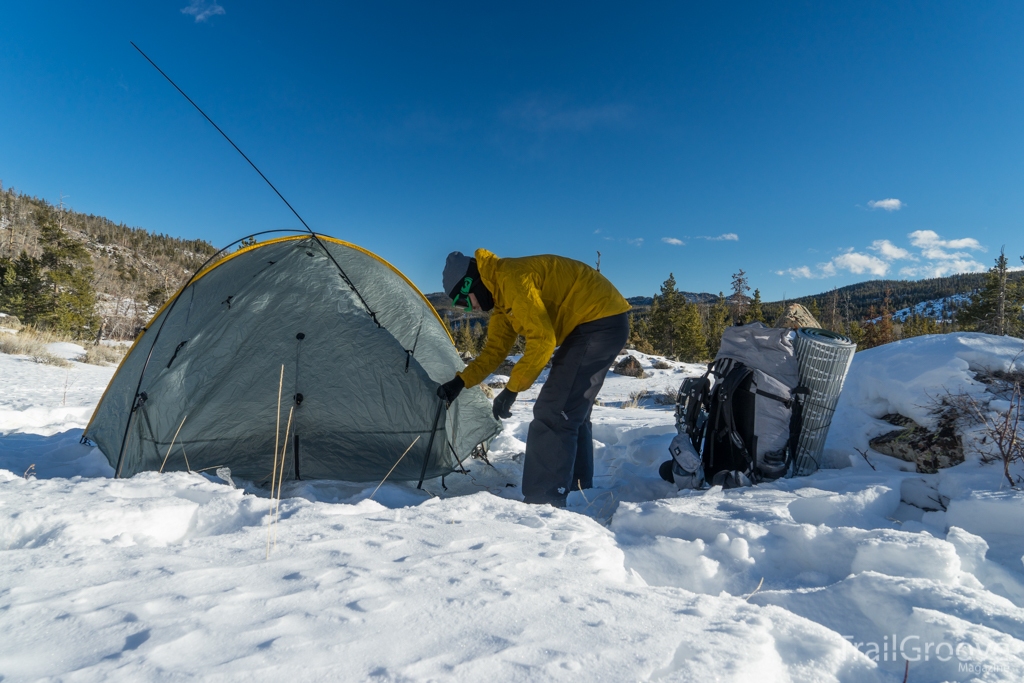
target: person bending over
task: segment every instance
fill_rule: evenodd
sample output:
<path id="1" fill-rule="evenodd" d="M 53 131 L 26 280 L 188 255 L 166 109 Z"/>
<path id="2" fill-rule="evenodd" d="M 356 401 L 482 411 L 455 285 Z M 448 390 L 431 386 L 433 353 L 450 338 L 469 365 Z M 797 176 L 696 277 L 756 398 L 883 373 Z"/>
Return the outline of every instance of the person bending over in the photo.
<path id="1" fill-rule="evenodd" d="M 535 403 L 527 440 L 522 486 L 525 502 L 563 507 L 569 491 L 593 487 L 592 407 L 608 370 L 628 340 L 630 306 L 608 279 L 586 264 L 553 254 L 501 259 L 485 249 L 477 249 L 473 259 L 455 251 L 448 255 L 443 274 L 444 289 L 457 308 L 491 312 L 486 342 L 479 356 L 454 378 L 439 387 L 438 396 L 451 403 L 465 386 L 476 386 L 492 373 L 506 358 L 519 334 L 526 339 L 525 352 L 512 371 L 507 385 L 492 402 L 495 418 L 508 418 L 518 393 L 530 387 L 551 358 L 552 367 Z"/>

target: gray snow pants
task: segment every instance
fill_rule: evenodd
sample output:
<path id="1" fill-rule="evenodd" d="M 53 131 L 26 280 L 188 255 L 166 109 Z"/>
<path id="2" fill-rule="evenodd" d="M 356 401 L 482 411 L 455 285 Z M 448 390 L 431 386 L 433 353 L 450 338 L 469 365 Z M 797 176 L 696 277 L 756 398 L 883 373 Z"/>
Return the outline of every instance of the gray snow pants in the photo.
<path id="1" fill-rule="evenodd" d="M 548 377 L 541 390 L 534 407 L 534 418 L 528 430 L 522 486 L 525 502 L 563 507 L 569 491 L 592 488 L 594 472 L 591 410 L 608 370 L 628 340 L 629 330 L 628 313 L 623 313 L 579 325 L 566 338 L 554 355 Z"/>

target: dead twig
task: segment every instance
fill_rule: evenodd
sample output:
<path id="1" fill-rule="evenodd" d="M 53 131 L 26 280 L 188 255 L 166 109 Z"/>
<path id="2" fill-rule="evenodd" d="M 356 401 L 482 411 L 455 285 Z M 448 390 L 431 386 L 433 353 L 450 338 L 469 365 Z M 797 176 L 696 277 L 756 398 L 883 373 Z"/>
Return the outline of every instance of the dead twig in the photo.
<path id="1" fill-rule="evenodd" d="M 877 468 L 873 465 L 869 459 L 866 451 L 860 449 L 854 448 L 864 459 L 867 463 L 873 470 L 877 471 Z"/>

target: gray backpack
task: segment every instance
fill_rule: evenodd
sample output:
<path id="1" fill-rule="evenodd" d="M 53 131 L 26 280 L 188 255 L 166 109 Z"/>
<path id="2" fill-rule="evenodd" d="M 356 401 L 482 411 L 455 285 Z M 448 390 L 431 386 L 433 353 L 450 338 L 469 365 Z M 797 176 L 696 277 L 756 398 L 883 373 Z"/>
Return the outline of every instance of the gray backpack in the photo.
<path id="1" fill-rule="evenodd" d="M 801 425 L 801 396 L 809 392 L 799 385 L 798 365 L 793 346 L 794 333 L 791 329 L 769 328 L 760 322 L 726 328 L 718 354 L 703 377 L 686 379 L 681 386 L 676 407 L 676 422 L 679 433 L 670 446 L 671 459 L 661 466 L 661 475 L 681 488 L 701 488 L 706 481 L 728 488 L 776 479 L 787 474 L 792 467 Z"/>

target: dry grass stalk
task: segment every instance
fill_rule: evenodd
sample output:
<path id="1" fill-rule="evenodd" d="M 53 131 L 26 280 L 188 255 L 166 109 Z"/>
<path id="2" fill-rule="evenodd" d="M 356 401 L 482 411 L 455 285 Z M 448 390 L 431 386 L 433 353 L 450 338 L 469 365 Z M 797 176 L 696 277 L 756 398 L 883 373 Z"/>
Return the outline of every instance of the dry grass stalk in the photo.
<path id="1" fill-rule="evenodd" d="M 105 365 L 118 364 L 124 356 L 126 352 L 126 347 L 122 346 L 111 346 L 96 344 L 87 347 L 85 353 L 80 362 L 96 365 Z"/>
<path id="2" fill-rule="evenodd" d="M 276 550 L 277 534 L 277 527 L 279 520 L 279 512 L 280 508 L 281 492 L 283 481 L 283 473 L 288 447 L 288 440 L 294 409 L 294 405 L 290 409 L 286 429 L 283 446 L 281 450 L 280 464 L 280 468 L 277 479 L 277 492 L 275 510 L 275 515 L 273 523 L 274 529 L 274 541 L 273 545 Z"/>
<path id="3" fill-rule="evenodd" d="M 187 418 L 187 414 L 186 414 L 180 424 L 174 435 L 166 453 L 160 469 L 159 473 L 163 472 L 165 466 L 176 439 L 184 423 Z M 186 467 L 188 468 L 187 456 L 186 458 Z"/>
<path id="4" fill-rule="evenodd" d="M 276 476 L 278 468 L 278 453 L 280 445 L 280 416 L 281 398 L 283 387 L 283 378 L 285 367 L 283 363 L 281 367 L 279 381 L 279 388 L 277 398 L 275 445 L 272 467 L 272 472 L 270 504 L 268 511 L 269 520 L 266 553 L 267 560 L 269 558 L 271 543 L 271 528 L 273 521 L 273 515 L 274 505 L 273 501 L 276 482 Z"/>
<path id="5" fill-rule="evenodd" d="M 629 400 L 622 401 L 621 408 L 626 409 L 632 409 L 641 408 L 640 403 L 647 394 L 647 390 L 640 390 L 629 393 Z"/>
<path id="6" fill-rule="evenodd" d="M 421 436 L 417 436 L 414 440 L 405 450 L 396 462 L 382 480 L 377 486 L 368 498 L 368 499 L 372 500 L 374 496 L 379 489 L 405 456 L 418 441 Z"/>
<path id="7" fill-rule="evenodd" d="M 757 587 L 751 593 L 744 597 L 744 601 L 749 601 L 750 598 L 760 590 L 763 585 L 764 581 L 764 577 L 762 577 Z"/>
<path id="8" fill-rule="evenodd" d="M 72 341 L 70 337 L 47 331 L 42 331 L 32 327 L 25 327 L 16 333 L 0 333 L 0 352 L 15 355 L 23 355 L 28 356 L 36 363 L 46 364 L 64 368 L 72 367 L 68 361 L 49 352 L 47 345 L 51 343 Z"/>

